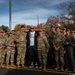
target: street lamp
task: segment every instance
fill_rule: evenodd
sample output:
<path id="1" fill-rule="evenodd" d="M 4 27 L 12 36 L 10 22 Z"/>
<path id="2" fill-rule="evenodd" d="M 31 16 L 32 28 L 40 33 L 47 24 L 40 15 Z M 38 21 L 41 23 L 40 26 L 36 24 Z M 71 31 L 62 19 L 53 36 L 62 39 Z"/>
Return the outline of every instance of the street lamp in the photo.
<path id="1" fill-rule="evenodd" d="M 12 0 L 9 0 L 9 27 L 11 31 L 12 25 L 12 18 L 11 20 L 12 16 L 11 18 L 12 13 L 11 15 L 12 6 L 11 8 L 12 4 Z"/>

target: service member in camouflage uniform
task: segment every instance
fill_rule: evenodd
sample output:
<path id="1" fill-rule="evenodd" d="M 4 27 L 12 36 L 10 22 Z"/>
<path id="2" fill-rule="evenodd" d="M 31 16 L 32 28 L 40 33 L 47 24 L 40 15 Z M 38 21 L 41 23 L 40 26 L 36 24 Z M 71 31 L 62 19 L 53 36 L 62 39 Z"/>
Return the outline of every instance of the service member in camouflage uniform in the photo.
<path id="1" fill-rule="evenodd" d="M 38 42 L 38 56 L 40 64 L 39 70 L 40 69 L 44 68 L 43 69 L 45 72 L 46 69 L 46 67 L 47 63 L 46 65 L 47 61 L 47 53 L 49 49 L 49 46 L 46 36 L 43 35 L 43 31 L 39 31 Z"/>
<path id="2" fill-rule="evenodd" d="M 62 33 L 65 37 L 66 33 L 66 28 L 63 28 L 62 31 Z"/>
<path id="3" fill-rule="evenodd" d="M 63 44 L 65 40 L 65 36 L 61 33 L 60 32 L 60 28 L 58 27 L 56 27 L 56 32 L 57 32 L 54 37 L 55 40 L 53 42 L 55 50 L 55 56 L 57 68 L 56 66 L 55 70 L 58 70 L 60 68 L 61 71 L 64 71 L 64 67 L 63 69 L 64 65 L 64 49 Z M 61 66 L 60 64 L 61 62 Z"/>
<path id="4" fill-rule="evenodd" d="M 17 32 L 17 41 L 16 39 L 17 43 L 17 49 L 18 47 L 17 54 L 17 67 L 19 67 L 21 63 L 22 67 L 24 67 L 25 60 L 26 48 L 26 35 L 24 26 L 22 24 L 20 31 Z"/>
<path id="5" fill-rule="evenodd" d="M 52 68 L 54 68 L 56 66 L 55 62 L 56 64 L 55 59 L 55 50 L 53 45 L 54 37 L 56 33 L 55 28 L 54 26 L 51 26 L 51 29 L 49 37 L 49 42 L 50 48 L 48 54 L 48 65 Z"/>
<path id="6" fill-rule="evenodd" d="M 5 54 L 6 41 L 7 41 L 4 35 L 4 31 L 2 29 L 0 32 L 0 66 L 1 68 L 4 62 Z"/>
<path id="7" fill-rule="evenodd" d="M 6 63 L 7 67 L 9 63 L 9 60 L 12 67 L 13 65 L 14 67 L 14 60 L 15 48 L 15 42 L 14 44 L 15 38 L 13 34 L 13 31 L 11 31 L 10 30 L 9 35 L 7 42 L 7 52 Z"/>
<path id="8" fill-rule="evenodd" d="M 71 31 L 71 33 L 75 40 L 75 31 Z"/>

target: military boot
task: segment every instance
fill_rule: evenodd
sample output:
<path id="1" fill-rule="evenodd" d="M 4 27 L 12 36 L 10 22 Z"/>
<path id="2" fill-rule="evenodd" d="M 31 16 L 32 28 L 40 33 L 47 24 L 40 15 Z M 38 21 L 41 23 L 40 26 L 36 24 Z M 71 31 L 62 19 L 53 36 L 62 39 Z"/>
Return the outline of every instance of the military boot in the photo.
<path id="1" fill-rule="evenodd" d="M 11 66 L 15 66 L 14 63 L 11 63 Z"/>
<path id="2" fill-rule="evenodd" d="M 22 63 L 22 68 L 24 68 L 24 65 Z"/>
<path id="3" fill-rule="evenodd" d="M 6 62 L 6 68 L 10 68 L 7 66 L 9 66 Z"/>
<path id="4" fill-rule="evenodd" d="M 1 68 L 3 67 L 2 64 L 3 63 L 0 64 Z"/>
<path id="5" fill-rule="evenodd" d="M 65 71 L 69 71 L 68 67 L 67 69 L 66 67 Z"/>
<path id="6" fill-rule="evenodd" d="M 63 72 L 64 70 L 63 66 L 62 65 L 60 70 Z"/>
<path id="7" fill-rule="evenodd" d="M 72 72 L 75 73 L 75 69 L 74 68 Z"/>
<path id="8" fill-rule="evenodd" d="M 20 67 L 19 63 L 16 67 L 16 68 L 20 68 Z"/>
<path id="9" fill-rule="evenodd" d="M 43 68 L 42 64 L 39 68 L 39 69 L 43 69 Z"/>
<path id="10" fill-rule="evenodd" d="M 46 65 L 43 66 L 43 71 L 46 71 Z"/>
<path id="11" fill-rule="evenodd" d="M 56 71 L 59 70 L 59 65 L 57 65 L 57 67 L 55 69 Z"/>

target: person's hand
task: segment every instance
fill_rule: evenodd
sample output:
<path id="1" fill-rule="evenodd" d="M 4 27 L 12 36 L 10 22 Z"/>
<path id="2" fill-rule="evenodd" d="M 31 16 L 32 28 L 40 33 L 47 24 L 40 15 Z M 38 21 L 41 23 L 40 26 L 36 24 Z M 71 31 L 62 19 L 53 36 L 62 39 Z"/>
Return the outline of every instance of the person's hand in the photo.
<path id="1" fill-rule="evenodd" d="M 49 50 L 48 48 L 46 52 L 47 52 L 48 54 Z"/>
<path id="2" fill-rule="evenodd" d="M 67 45 L 70 43 L 66 42 Z"/>
<path id="3" fill-rule="evenodd" d="M 58 52 L 59 48 L 60 47 L 55 47 L 55 51 Z"/>
<path id="4" fill-rule="evenodd" d="M 3 44 L 1 44 L 0 47 L 0 49 L 3 48 L 7 47 Z"/>
<path id="5" fill-rule="evenodd" d="M 67 51 L 64 51 L 64 55 L 66 52 Z"/>
<path id="6" fill-rule="evenodd" d="M 23 42 L 24 40 L 22 37 L 20 41 Z"/>
<path id="7" fill-rule="evenodd" d="M 11 43 L 10 46 L 15 47 L 15 44 L 13 43 Z"/>

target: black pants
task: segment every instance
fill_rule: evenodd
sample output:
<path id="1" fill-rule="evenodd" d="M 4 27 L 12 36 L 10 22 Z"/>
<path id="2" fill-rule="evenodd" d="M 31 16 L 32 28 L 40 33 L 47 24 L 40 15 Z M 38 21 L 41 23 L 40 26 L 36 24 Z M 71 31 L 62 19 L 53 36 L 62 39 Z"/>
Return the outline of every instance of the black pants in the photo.
<path id="1" fill-rule="evenodd" d="M 38 62 L 38 55 L 37 50 L 35 50 L 34 46 L 30 46 L 29 51 L 30 57 L 30 61 L 36 63 L 34 62 Z"/>
<path id="2" fill-rule="evenodd" d="M 65 47 L 66 52 L 65 57 L 66 59 L 65 64 L 66 66 L 64 67 L 69 68 L 70 66 L 71 69 L 75 69 L 74 57 L 73 52 L 73 47 L 69 46 L 67 47 Z"/>
<path id="3" fill-rule="evenodd" d="M 49 51 L 47 55 L 47 67 L 50 68 L 54 68 L 56 65 L 55 57 L 54 48 L 55 47 L 51 46 Z"/>

